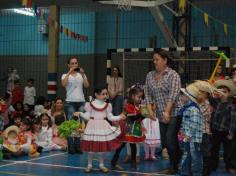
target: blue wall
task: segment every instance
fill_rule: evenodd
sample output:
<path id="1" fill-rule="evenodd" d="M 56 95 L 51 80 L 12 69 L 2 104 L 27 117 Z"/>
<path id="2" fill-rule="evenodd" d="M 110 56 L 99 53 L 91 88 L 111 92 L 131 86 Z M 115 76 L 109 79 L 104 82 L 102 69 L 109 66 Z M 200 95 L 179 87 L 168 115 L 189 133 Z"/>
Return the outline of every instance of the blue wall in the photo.
<path id="1" fill-rule="evenodd" d="M 59 55 L 64 55 L 106 53 L 108 48 L 121 48 L 150 47 L 150 38 L 156 35 L 157 39 L 156 47 L 166 47 L 167 45 L 150 12 L 146 9 L 142 9 L 140 10 L 134 10 L 126 12 L 122 11 L 85 12 L 71 11 L 61 12 L 60 20 L 61 24 L 75 32 L 88 36 L 88 42 L 83 42 L 69 38 L 62 33 L 60 33 Z M 8 13 L 10 14 L 0 15 L 0 55 L 47 55 L 48 51 L 48 42 L 46 37 L 38 33 L 38 21 L 36 17 L 30 17 Z M 210 20 L 208 29 L 203 22 L 203 15 L 198 14 L 192 16 L 192 46 L 204 46 L 215 45 L 236 47 L 235 35 L 236 31 L 229 30 L 228 36 L 225 36 L 222 24 L 213 24 Z M 202 9 L 211 15 L 229 24 L 236 24 L 236 20 L 234 11 L 234 7 L 228 6 L 219 8 L 215 7 L 204 7 Z M 172 28 L 172 16 L 167 10 L 163 9 L 163 13 L 171 30 Z"/>
<path id="2" fill-rule="evenodd" d="M 0 54 L 3 55 L 40 55 L 47 54 L 48 51 L 47 42 L 41 34 L 37 33 L 37 18 L 22 15 L 18 15 L 14 14 L 10 14 L 0 15 Z"/>
<path id="3" fill-rule="evenodd" d="M 148 10 L 136 10 L 134 11 L 126 12 L 120 11 L 112 12 L 108 15 L 104 12 L 97 13 L 96 22 L 97 22 L 96 29 L 96 39 L 97 45 L 96 49 L 97 53 L 103 53 L 108 48 L 141 48 L 150 47 L 150 38 L 157 35 L 157 46 L 165 46 L 167 45 L 163 38 L 161 33 L 151 14 Z M 165 16 L 169 23 L 171 22 L 170 15 L 166 13 Z M 170 25 L 171 28 L 171 24 Z"/>

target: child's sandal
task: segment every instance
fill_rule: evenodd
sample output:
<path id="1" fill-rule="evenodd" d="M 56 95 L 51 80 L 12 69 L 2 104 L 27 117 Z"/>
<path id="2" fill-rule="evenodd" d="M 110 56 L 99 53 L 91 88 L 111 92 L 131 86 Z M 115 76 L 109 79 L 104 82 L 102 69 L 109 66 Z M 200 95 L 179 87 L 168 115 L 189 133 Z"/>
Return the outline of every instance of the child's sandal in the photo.
<path id="1" fill-rule="evenodd" d="M 101 167 L 100 170 L 100 171 L 104 173 L 108 173 L 109 171 L 110 170 L 105 167 Z"/>
<path id="2" fill-rule="evenodd" d="M 92 167 L 87 167 L 85 170 L 86 173 L 88 173 L 92 172 Z"/>

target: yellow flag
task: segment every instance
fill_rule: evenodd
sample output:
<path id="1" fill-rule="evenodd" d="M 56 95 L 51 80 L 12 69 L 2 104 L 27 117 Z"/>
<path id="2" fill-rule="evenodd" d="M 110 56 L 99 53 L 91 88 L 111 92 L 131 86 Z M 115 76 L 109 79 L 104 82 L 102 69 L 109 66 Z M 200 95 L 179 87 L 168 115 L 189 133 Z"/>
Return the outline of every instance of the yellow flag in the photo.
<path id="1" fill-rule="evenodd" d="M 227 24 L 224 24 L 224 32 L 226 36 L 228 33 L 228 29 Z"/>
<path id="2" fill-rule="evenodd" d="M 22 0 L 22 6 L 27 6 L 27 0 Z"/>
<path id="3" fill-rule="evenodd" d="M 204 22 L 207 27 L 208 27 L 209 22 L 209 18 L 207 13 L 204 13 Z"/>
<path id="4" fill-rule="evenodd" d="M 186 5 L 186 0 L 179 0 L 179 10 L 182 12 L 184 12 Z"/>
<path id="5" fill-rule="evenodd" d="M 71 34 L 71 30 L 68 29 L 68 35 L 70 38 Z"/>

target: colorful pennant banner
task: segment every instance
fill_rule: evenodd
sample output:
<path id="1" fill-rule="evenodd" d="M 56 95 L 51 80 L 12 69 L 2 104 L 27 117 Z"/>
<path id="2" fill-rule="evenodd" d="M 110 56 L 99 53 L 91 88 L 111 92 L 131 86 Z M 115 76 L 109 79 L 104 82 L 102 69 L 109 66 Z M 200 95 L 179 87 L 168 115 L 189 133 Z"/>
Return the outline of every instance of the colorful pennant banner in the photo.
<path id="1" fill-rule="evenodd" d="M 210 24 L 214 25 L 215 28 L 219 28 L 220 26 L 221 25 L 223 29 L 225 35 L 228 35 L 229 31 L 229 28 L 234 30 L 234 33 L 233 31 L 232 35 L 236 35 L 234 34 L 236 31 L 236 26 L 235 26 L 228 24 L 224 23 L 224 22 L 210 15 L 204 11 L 188 0 L 186 0 L 186 4 L 187 3 L 192 6 L 192 16 L 194 19 L 197 15 L 198 17 L 200 12 L 203 16 L 204 22 L 207 28 L 209 25 L 209 21 L 210 19 L 212 23 Z M 181 0 L 179 0 L 179 7 L 180 5 Z"/>
<path id="2" fill-rule="evenodd" d="M 38 6 L 33 3 L 32 4 L 32 0 L 22 0 L 22 6 L 24 6 L 26 8 L 33 8 L 35 14 L 38 18 L 43 20 L 47 22 L 48 25 L 53 26 L 55 30 L 58 30 L 59 25 L 58 21 L 55 20 L 50 16 L 42 9 L 37 7 Z M 82 35 L 75 32 L 61 25 L 60 24 L 59 32 L 64 33 L 66 36 L 71 38 L 77 40 L 85 42 L 89 41 L 88 40 L 88 36 Z"/>

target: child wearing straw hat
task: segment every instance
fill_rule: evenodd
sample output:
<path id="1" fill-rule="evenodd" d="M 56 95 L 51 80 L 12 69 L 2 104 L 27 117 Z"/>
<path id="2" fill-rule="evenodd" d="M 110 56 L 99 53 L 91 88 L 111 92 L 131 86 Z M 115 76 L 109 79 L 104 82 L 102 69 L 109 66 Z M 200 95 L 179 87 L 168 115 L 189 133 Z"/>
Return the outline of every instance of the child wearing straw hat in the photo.
<path id="1" fill-rule="evenodd" d="M 202 114 L 197 101 L 197 98 L 199 94 L 199 89 L 195 86 L 191 84 L 190 85 L 185 88 L 186 89 L 181 89 L 182 94 L 181 94 L 180 98 L 184 105 L 184 106 L 181 110 L 182 119 L 182 123 L 183 145 L 183 155 L 181 161 L 180 175 L 196 175 L 201 176 L 202 174 L 202 153 L 201 149 L 202 139 Z"/>
<path id="2" fill-rule="evenodd" d="M 212 108 L 209 102 L 209 97 L 216 93 L 221 93 L 220 90 L 217 89 L 207 82 L 207 81 L 198 80 L 193 83 L 194 87 L 195 85 L 199 90 L 199 95 L 197 96 L 197 100 L 199 104 L 200 109 L 202 113 L 202 118 L 203 130 L 202 143 L 203 167 L 202 175 L 205 176 L 211 175 L 210 174 L 209 164 L 210 160 L 210 141 L 211 131 L 210 126 L 211 120 Z"/>
<path id="3" fill-rule="evenodd" d="M 231 99 L 235 94 L 236 96 L 236 87 L 233 81 L 231 80 L 219 80 L 214 83 L 215 87 L 222 90 L 223 94 L 217 99 L 212 102 L 213 108 L 213 113 L 211 125 L 212 134 L 211 165 L 211 170 L 214 171 L 216 170 L 218 165 L 219 159 L 219 155 L 220 145 L 223 144 L 224 148 L 224 158 L 226 170 L 228 173 L 232 174 L 236 173 L 236 170 L 232 160 L 232 155 L 233 153 L 232 148 L 232 144 L 234 136 L 234 133 L 236 129 L 236 109 L 234 105 L 231 100 Z"/>

